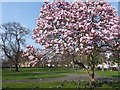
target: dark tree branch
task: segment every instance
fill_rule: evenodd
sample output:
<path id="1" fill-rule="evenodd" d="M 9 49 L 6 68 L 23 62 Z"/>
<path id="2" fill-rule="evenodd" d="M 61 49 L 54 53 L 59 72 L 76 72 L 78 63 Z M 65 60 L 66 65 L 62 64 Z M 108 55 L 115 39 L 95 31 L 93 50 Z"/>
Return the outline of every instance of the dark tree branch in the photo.
<path id="1" fill-rule="evenodd" d="M 1 44 L 2 48 L 2 49 L 4 53 L 7 57 L 9 59 L 13 60 L 16 67 L 16 71 L 18 71 L 18 66 L 20 55 L 21 49 L 21 45 L 22 45 L 26 42 L 23 42 L 23 40 L 25 41 L 24 38 L 27 33 L 28 35 L 28 29 L 22 26 L 18 23 L 14 22 L 10 22 L 6 24 L 3 24 L 1 28 L 3 31 L 0 35 L 2 40 L 2 46 Z"/>

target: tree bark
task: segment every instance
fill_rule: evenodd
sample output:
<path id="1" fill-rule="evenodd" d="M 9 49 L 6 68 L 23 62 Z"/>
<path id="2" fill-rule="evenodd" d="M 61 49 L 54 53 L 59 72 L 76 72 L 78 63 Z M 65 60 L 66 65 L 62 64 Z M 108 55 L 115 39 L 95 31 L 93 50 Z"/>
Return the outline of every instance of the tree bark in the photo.
<path id="1" fill-rule="evenodd" d="M 90 80 L 90 84 L 89 82 L 90 87 L 94 87 L 95 80 L 94 75 L 94 67 L 95 67 L 94 63 L 91 69 L 92 73 L 91 74 L 87 68 L 86 68 L 82 62 L 74 61 L 73 59 L 74 64 L 76 64 L 83 67 L 86 71 L 86 73 L 87 73 Z"/>
<path id="2" fill-rule="evenodd" d="M 94 73 L 90 74 L 91 73 L 87 70 L 89 69 L 86 69 L 87 75 L 88 73 L 89 81 L 89 86 L 92 87 L 93 87 L 95 82 Z"/>
<path id="3" fill-rule="evenodd" d="M 94 72 L 94 66 L 95 68 L 94 62 L 91 69 L 92 73 L 91 74 L 92 79 L 90 85 L 90 86 L 94 86 L 95 81 Z"/>
<path id="4" fill-rule="evenodd" d="M 18 72 L 19 72 L 18 63 L 18 59 L 16 57 L 15 62 L 15 71 Z"/>
<path id="5" fill-rule="evenodd" d="M 18 65 L 16 62 L 15 67 L 15 71 L 18 72 L 19 72 Z"/>

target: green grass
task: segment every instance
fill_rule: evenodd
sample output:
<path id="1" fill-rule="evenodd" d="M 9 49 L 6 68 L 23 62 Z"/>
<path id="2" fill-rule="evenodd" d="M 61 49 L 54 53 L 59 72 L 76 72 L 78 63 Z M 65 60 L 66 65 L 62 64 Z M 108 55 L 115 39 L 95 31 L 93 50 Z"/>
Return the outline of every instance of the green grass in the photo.
<path id="1" fill-rule="evenodd" d="M 73 73 L 74 69 L 70 68 L 19 68 L 19 71 L 22 72 L 46 72 L 50 71 L 55 72 L 71 72 L 72 71 Z M 11 71 L 9 68 L 5 68 L 3 71 L 3 73 L 7 73 L 16 72 L 14 70 L 16 69 L 14 68 L 13 67 Z"/>
<path id="2" fill-rule="evenodd" d="M 80 83 L 76 82 L 51 82 L 37 83 L 29 83 L 31 82 L 27 83 L 3 83 L 3 88 L 79 88 L 77 87 L 82 88 L 89 88 L 89 86 L 88 82 L 85 82 L 81 81 Z M 96 89 L 97 88 L 113 88 L 111 89 L 115 88 L 119 88 L 120 87 L 120 83 L 116 82 L 113 83 L 109 82 L 107 83 L 97 83 Z"/>
<path id="3" fill-rule="evenodd" d="M 56 69 L 52 68 L 20 68 L 20 72 L 11 71 L 8 69 L 3 70 L 2 75 L 3 76 L 2 79 L 5 80 L 20 80 L 31 79 L 46 78 L 53 78 L 62 77 L 66 75 L 66 74 L 75 73 L 75 70 L 74 69 L 64 68 L 54 68 Z M 81 73 L 81 74 L 85 72 L 78 70 L 76 70 L 76 73 Z"/>
<path id="4" fill-rule="evenodd" d="M 5 68 L 2 72 L 2 79 L 5 80 L 19 80 L 32 79 L 47 78 L 53 78 L 62 77 L 66 75 L 67 74 L 76 74 L 74 73 L 79 74 L 85 74 L 87 73 L 83 70 L 76 70 L 72 68 L 19 68 L 20 72 L 15 72 L 13 69 L 11 72 L 11 70 L 7 68 L 6 70 Z M 120 73 L 117 72 L 119 71 L 95 71 L 95 75 L 98 76 L 107 76 L 116 77 L 120 77 Z"/>
<path id="5" fill-rule="evenodd" d="M 22 74 L 17 74 L 19 75 L 15 74 L 14 75 L 12 74 L 9 76 L 5 76 L 5 75 L 1 78 L 4 80 L 20 80 L 33 79 L 46 78 L 56 78 L 65 76 L 66 75 L 58 74 L 41 74 L 43 75 L 33 73 L 29 74 L 31 73 L 27 74 L 29 73 L 25 74 L 26 73 Z"/>
<path id="6" fill-rule="evenodd" d="M 105 76 L 116 77 L 120 77 L 120 72 L 116 71 L 111 71 L 107 70 L 109 71 L 95 71 L 95 74 L 98 76 Z"/>
<path id="7" fill-rule="evenodd" d="M 42 83 L 3 83 L 3 88 L 56 88 L 60 87 L 67 88 L 75 88 L 79 87 L 83 88 L 84 87 L 86 83 L 82 83 L 81 81 L 81 85 L 77 84 L 77 82 L 46 82 Z"/>
<path id="8" fill-rule="evenodd" d="M 5 80 L 22 80 L 29 79 L 27 80 L 33 79 L 50 78 L 56 78 L 65 76 L 67 74 L 75 74 L 76 71 L 76 74 L 85 74 L 87 73 L 83 70 L 76 70 L 72 68 L 19 68 L 20 72 L 16 72 L 13 70 L 11 71 L 10 69 L 6 69 L 2 70 L 2 79 Z M 88 83 L 83 82 L 79 82 L 81 83 L 79 84 L 75 82 L 64 82 L 59 83 L 61 82 L 39 82 L 41 83 L 33 82 L 35 83 L 29 82 L 23 82 L 19 83 L 13 82 L 7 83 L 9 82 L 4 82 L 2 84 L 4 89 L 5 88 L 54 88 L 61 87 L 62 84 L 63 83 L 63 89 L 64 88 L 78 88 L 76 87 L 84 88 L 88 86 Z M 105 76 L 116 77 L 120 77 L 120 73 L 117 72 L 119 71 L 95 71 L 95 75 L 98 76 Z M 120 83 L 112 82 L 114 83 L 105 83 L 100 82 L 98 85 L 99 88 L 109 88 L 107 87 L 111 88 L 120 87 Z"/>
<path id="9" fill-rule="evenodd" d="M 51 86 L 55 86 L 59 84 L 60 83 L 54 82 L 55 83 L 51 82 L 49 83 L 3 83 L 3 88 L 38 88 L 36 87 L 40 88 L 44 88 L 42 87 L 46 88 L 50 88 Z"/>

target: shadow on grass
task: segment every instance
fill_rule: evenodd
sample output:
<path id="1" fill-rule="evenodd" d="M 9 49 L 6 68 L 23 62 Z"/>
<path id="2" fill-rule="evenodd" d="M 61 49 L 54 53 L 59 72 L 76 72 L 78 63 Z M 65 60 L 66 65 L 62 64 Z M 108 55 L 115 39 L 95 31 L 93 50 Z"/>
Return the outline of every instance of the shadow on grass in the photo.
<path id="1" fill-rule="evenodd" d="M 120 78 L 120 71 L 118 71 L 118 75 L 113 75 L 112 77 Z"/>
<path id="2" fill-rule="evenodd" d="M 105 82 L 99 82 L 97 85 L 99 89 L 99 87 L 102 88 L 118 88 L 119 90 L 120 86 L 120 82 L 113 82 L 107 81 Z"/>

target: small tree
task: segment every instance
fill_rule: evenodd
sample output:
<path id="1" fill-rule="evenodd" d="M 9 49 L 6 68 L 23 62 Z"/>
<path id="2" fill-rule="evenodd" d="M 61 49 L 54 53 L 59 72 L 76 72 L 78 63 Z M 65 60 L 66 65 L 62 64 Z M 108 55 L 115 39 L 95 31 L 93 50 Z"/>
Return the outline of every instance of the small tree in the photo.
<path id="1" fill-rule="evenodd" d="M 20 53 L 21 55 L 21 52 L 22 46 L 25 45 L 25 38 L 24 38 L 28 33 L 28 29 L 20 25 L 19 23 L 15 22 L 8 22 L 10 23 L 3 24 L 1 27 L 2 31 L 0 35 L 2 43 L 1 44 L 2 49 L 7 58 L 13 61 L 16 69 L 16 72 L 20 71 L 18 69 L 19 57 L 21 57 Z"/>

